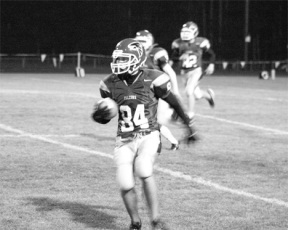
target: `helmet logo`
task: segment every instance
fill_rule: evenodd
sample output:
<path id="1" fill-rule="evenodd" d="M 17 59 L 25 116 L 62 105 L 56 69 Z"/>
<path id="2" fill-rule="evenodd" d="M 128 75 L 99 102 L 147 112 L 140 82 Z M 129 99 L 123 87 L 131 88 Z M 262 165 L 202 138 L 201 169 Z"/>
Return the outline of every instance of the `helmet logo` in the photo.
<path id="1" fill-rule="evenodd" d="M 141 56 L 142 58 L 143 52 L 143 50 L 141 46 L 140 46 L 136 43 L 131 43 L 133 44 L 129 44 L 128 47 L 129 49 L 137 51 L 137 52 L 140 58 Z"/>

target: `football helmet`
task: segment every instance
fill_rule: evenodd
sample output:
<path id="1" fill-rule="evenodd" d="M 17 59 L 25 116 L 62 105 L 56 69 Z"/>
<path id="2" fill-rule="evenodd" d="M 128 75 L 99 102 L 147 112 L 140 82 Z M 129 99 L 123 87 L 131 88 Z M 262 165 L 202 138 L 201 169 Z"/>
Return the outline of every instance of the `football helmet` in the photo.
<path id="1" fill-rule="evenodd" d="M 136 33 L 136 35 L 135 39 L 142 43 L 142 44 L 144 47 L 147 52 L 150 48 L 151 48 L 154 43 L 154 38 L 152 34 L 153 33 L 151 33 L 147 30 L 141 30 Z"/>
<path id="2" fill-rule="evenodd" d="M 144 63 L 146 59 L 146 55 L 145 50 L 142 44 L 138 41 L 132 38 L 128 38 L 121 41 L 117 44 L 115 49 L 112 54 L 113 59 L 111 63 L 111 68 L 113 73 L 116 74 L 121 74 L 126 73 L 131 74 L 135 74 L 138 70 Z"/>
<path id="3" fill-rule="evenodd" d="M 193 23 L 195 22 L 190 21 L 186 23 L 182 26 L 182 28 L 180 34 L 181 39 L 185 41 L 189 41 L 194 39 L 198 36 L 199 32 L 197 24 Z"/>

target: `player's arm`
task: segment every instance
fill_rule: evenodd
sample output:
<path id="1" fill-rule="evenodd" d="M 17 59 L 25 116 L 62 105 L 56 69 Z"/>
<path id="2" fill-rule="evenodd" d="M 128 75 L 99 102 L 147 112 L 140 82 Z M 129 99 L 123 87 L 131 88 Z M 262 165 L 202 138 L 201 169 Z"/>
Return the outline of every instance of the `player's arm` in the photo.
<path id="1" fill-rule="evenodd" d="M 209 64 L 205 70 L 205 73 L 209 75 L 213 74 L 215 67 L 215 61 L 216 57 L 215 53 L 211 47 L 209 40 L 205 39 L 201 44 L 201 46 L 199 46 L 203 49 L 204 53 L 203 56 L 206 57 L 207 57 Z"/>
<path id="2" fill-rule="evenodd" d="M 160 98 L 167 102 L 176 112 L 177 114 L 183 121 L 186 125 L 188 129 L 188 134 L 187 138 L 188 142 L 192 141 L 196 141 L 198 138 L 196 135 L 196 131 L 194 127 L 194 124 L 193 119 L 190 119 L 185 112 L 183 107 L 178 98 L 170 91 L 171 87 L 171 84 L 169 80 L 169 76 L 165 74 L 162 74 L 156 79 L 152 82 L 152 86 L 156 97 Z"/>
<path id="3" fill-rule="evenodd" d="M 177 77 L 175 72 L 171 66 L 167 63 L 162 67 L 162 68 L 164 72 L 168 75 L 169 75 L 172 87 L 172 92 L 178 97 L 180 97 L 180 95 L 178 87 Z"/>
<path id="4" fill-rule="evenodd" d="M 108 112 L 108 108 L 99 108 L 98 104 L 96 103 L 94 107 L 94 110 L 91 116 L 94 121 L 101 124 L 107 124 L 109 121 L 110 123 L 110 119 L 104 119 L 107 117 L 109 110 Z M 101 79 L 100 86 L 100 93 L 102 98 L 112 97 L 110 91 L 105 83 Z"/>
<path id="5" fill-rule="evenodd" d="M 180 92 L 179 94 L 178 86 L 177 77 L 175 72 L 169 63 L 169 57 L 167 51 L 164 49 L 160 49 L 154 56 L 154 61 L 156 61 L 160 67 L 162 71 L 163 71 L 170 77 L 170 81 L 172 86 L 172 91 L 176 96 L 180 97 Z"/>
<path id="6" fill-rule="evenodd" d="M 176 40 L 172 42 L 171 49 L 172 51 L 170 57 L 169 63 L 172 67 L 174 65 L 172 64 L 179 62 L 180 55 L 179 50 L 179 45 L 177 41 L 178 40 Z"/>

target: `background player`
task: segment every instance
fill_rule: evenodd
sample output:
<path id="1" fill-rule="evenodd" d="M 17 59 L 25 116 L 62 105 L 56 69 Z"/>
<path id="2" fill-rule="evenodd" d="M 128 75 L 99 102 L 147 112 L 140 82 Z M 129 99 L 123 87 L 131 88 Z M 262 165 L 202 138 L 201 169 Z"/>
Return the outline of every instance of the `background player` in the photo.
<path id="1" fill-rule="evenodd" d="M 112 54 L 113 60 L 111 64 L 112 73 L 100 82 L 100 91 L 102 98 L 108 97 L 117 102 L 119 108 L 118 125 L 116 141 L 116 146 L 114 150 L 114 159 L 117 169 L 116 177 L 120 186 L 121 196 L 131 220 L 130 229 L 141 229 L 141 220 L 138 212 L 137 201 L 137 196 L 135 188 L 135 176 L 139 177 L 142 181 L 144 193 L 148 206 L 153 229 L 168 229 L 161 220 L 158 208 L 157 188 L 153 174 L 153 167 L 156 159 L 159 154 L 161 145 L 160 138 L 159 125 L 156 118 L 157 114 L 158 98 L 165 100 L 177 113 L 182 119 L 187 128 L 187 141 L 191 142 L 196 140 L 195 132 L 193 124 L 182 108 L 174 94 L 170 91 L 171 85 L 169 76 L 163 72 L 154 69 L 140 68 L 144 63 L 146 59 L 145 50 L 141 43 L 134 39 L 128 38 L 119 42 Z M 97 122 L 103 124 L 108 123 L 107 114 L 110 111 L 105 108 L 100 109 L 97 107 L 91 117 Z"/>
<path id="2" fill-rule="evenodd" d="M 167 51 L 163 48 L 158 46 L 158 44 L 154 43 L 154 36 L 147 30 L 141 30 L 136 33 L 135 39 L 141 42 L 145 49 L 147 58 L 144 64 L 145 67 L 152 69 L 157 69 L 162 71 L 166 73 L 170 77 L 171 87 L 172 92 L 180 99 L 176 74 L 172 68 L 169 64 L 169 57 Z M 160 131 L 163 136 L 171 143 L 171 150 L 177 150 L 179 147 L 179 142 L 173 135 L 169 129 L 165 125 L 170 119 L 172 115 L 173 111 L 169 105 L 164 101 L 160 99 L 158 103 L 158 114 L 157 118 L 160 125 Z"/>
<path id="3" fill-rule="evenodd" d="M 215 55 L 211 47 L 209 40 L 203 37 L 198 37 L 199 32 L 198 27 L 194 22 L 189 21 L 183 25 L 180 33 L 180 37 L 172 42 L 172 49 L 171 60 L 170 64 L 173 64 L 173 61 L 180 61 L 181 69 L 181 73 L 185 78 L 185 92 L 188 98 L 188 113 L 189 117 L 193 117 L 195 113 L 194 109 L 195 105 L 195 100 L 198 100 L 204 98 L 208 101 L 211 107 L 214 107 L 214 93 L 212 89 L 208 89 L 207 91 L 201 90 L 199 86 L 199 82 L 205 73 L 209 75 L 214 72 L 214 67 Z M 202 59 L 204 54 L 208 56 L 209 60 L 209 64 L 203 73 L 202 66 Z"/>

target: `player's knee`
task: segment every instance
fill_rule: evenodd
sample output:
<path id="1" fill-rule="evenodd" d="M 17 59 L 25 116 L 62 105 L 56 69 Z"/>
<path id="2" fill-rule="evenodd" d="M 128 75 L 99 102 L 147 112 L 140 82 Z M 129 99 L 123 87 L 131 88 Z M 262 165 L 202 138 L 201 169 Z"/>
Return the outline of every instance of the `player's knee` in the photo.
<path id="1" fill-rule="evenodd" d="M 136 162 L 135 168 L 135 172 L 137 176 L 141 178 L 145 178 L 149 177 L 153 175 L 153 160 L 147 157 L 146 158 L 142 158 L 142 159 Z"/>
<path id="2" fill-rule="evenodd" d="M 116 174 L 118 185 L 119 183 L 120 190 L 125 190 L 123 191 L 131 190 L 135 185 L 134 177 L 133 172 L 133 170 L 131 166 L 127 165 L 122 165 L 124 166 L 120 166 L 117 171 L 117 176 Z"/>
<path id="3" fill-rule="evenodd" d="M 194 96 L 194 91 L 191 89 L 186 89 L 185 92 L 186 96 L 188 96 L 189 97 Z"/>
<path id="4" fill-rule="evenodd" d="M 194 95 L 195 99 L 199 100 L 200 99 L 203 97 L 203 93 L 199 86 L 197 86 L 194 91 Z"/>

